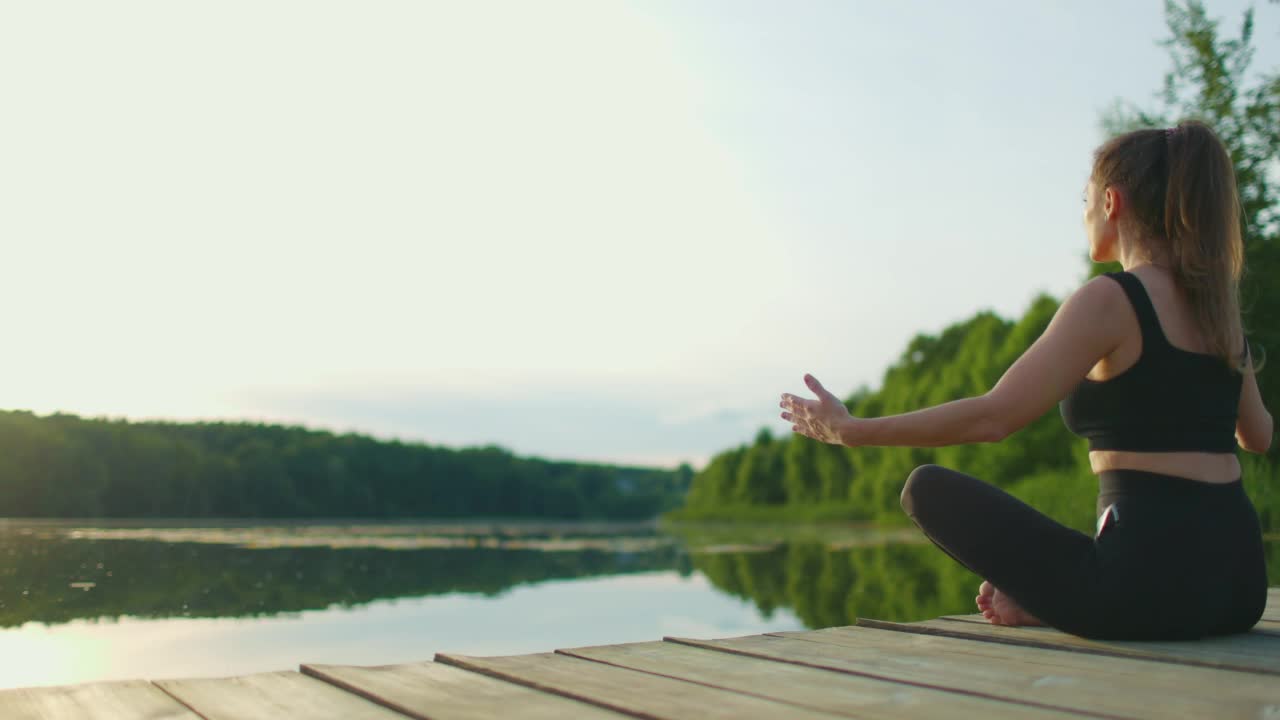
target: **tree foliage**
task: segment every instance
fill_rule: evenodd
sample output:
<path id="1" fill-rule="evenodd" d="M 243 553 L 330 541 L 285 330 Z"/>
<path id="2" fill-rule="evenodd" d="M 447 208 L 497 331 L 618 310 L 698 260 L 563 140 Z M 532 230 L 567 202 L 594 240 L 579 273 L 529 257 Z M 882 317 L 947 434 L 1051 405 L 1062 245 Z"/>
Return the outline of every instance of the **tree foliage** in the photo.
<path id="1" fill-rule="evenodd" d="M 238 423 L 133 423 L 121 420 L 96 420 L 61 414 L 44 417 L 21 411 L 0 413 L 0 516 L 87 517 L 464 517 L 649 518 L 680 503 L 693 472 L 687 465 L 675 470 L 564 462 L 519 457 L 497 446 L 456 449 L 274 425 Z"/>

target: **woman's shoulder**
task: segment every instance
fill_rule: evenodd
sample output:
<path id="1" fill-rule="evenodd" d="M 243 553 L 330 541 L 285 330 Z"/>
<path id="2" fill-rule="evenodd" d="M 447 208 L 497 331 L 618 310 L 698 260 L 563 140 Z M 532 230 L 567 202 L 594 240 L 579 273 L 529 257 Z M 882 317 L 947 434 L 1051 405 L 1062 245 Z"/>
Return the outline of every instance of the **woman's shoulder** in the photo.
<path id="1" fill-rule="evenodd" d="M 1103 312 L 1115 310 L 1119 306 L 1129 304 L 1124 287 L 1123 271 L 1111 273 L 1105 273 L 1092 278 L 1076 290 L 1068 300 L 1097 312 Z"/>
<path id="2" fill-rule="evenodd" d="M 1108 345 L 1116 345 L 1127 335 L 1136 317 L 1136 310 L 1131 303 L 1121 282 L 1113 273 L 1096 276 L 1075 290 L 1062 304 L 1058 312 L 1060 322 L 1076 325 L 1091 335 L 1101 335 L 1108 338 Z"/>

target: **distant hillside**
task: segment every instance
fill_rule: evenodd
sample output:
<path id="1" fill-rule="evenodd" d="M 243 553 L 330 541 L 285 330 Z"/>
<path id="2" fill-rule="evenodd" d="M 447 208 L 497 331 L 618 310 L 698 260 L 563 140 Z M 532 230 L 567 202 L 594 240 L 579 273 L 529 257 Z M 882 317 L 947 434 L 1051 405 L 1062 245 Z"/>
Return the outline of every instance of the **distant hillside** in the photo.
<path id="1" fill-rule="evenodd" d="M 25 411 L 0 411 L 0 517 L 358 517 L 362 518 L 451 517 L 647 518 L 679 505 L 693 472 L 687 465 L 675 470 L 564 462 L 518 457 L 498 446 L 455 449 L 275 425 L 238 423 L 174 423 L 89 419 L 63 414 L 42 417 Z"/>

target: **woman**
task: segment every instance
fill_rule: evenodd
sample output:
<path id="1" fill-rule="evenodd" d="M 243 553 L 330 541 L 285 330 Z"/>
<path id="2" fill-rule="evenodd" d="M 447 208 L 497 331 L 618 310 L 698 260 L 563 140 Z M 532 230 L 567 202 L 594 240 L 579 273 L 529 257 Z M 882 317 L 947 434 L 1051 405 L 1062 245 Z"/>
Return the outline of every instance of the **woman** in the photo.
<path id="1" fill-rule="evenodd" d="M 799 434 L 847 446 L 882 445 L 933 446 L 1002 440 L 1058 404 L 1068 429 L 1089 440 L 1089 465 L 1099 477 L 1097 532 L 1093 538 L 1058 523 L 997 488 L 961 472 L 929 464 L 913 470 L 900 497 L 905 511 L 934 543 L 984 579 L 975 601 L 990 623 L 1006 625 L 1046 624 L 1081 636 L 1122 639 L 1181 639 L 1247 631 L 1262 616 L 1268 582 L 1257 515 L 1242 487 L 1236 444 L 1250 452 L 1267 451 L 1274 425 L 1261 400 L 1240 318 L 1238 283 L 1243 267 L 1239 203 L 1230 155 L 1206 125 L 1187 121 L 1175 128 L 1139 130 L 1112 139 L 1097 150 L 1085 197 L 1084 222 L 1093 262 L 1119 261 L 1125 271 L 1094 277 L 1063 303 L 1044 332 L 987 393 L 900 415 L 877 418 L 852 418 L 841 401 L 808 374 L 804 380 L 817 399 L 782 395 L 783 416 Z"/>

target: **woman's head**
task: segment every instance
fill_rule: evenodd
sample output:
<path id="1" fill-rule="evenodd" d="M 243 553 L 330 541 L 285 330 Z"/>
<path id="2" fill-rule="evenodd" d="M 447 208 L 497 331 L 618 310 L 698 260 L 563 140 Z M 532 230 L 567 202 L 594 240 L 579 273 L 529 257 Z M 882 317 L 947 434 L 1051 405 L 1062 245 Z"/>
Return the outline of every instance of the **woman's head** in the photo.
<path id="1" fill-rule="evenodd" d="M 1239 279 L 1243 269 L 1241 214 L 1233 166 L 1227 149 L 1208 126 L 1198 121 L 1184 121 L 1174 128 L 1137 130 L 1111 139 L 1096 150 L 1084 215 L 1094 260 L 1117 259 L 1122 236 L 1129 252 L 1170 268 L 1190 301 L 1210 352 L 1222 356 L 1233 368 L 1239 364 L 1240 340 Z"/>

